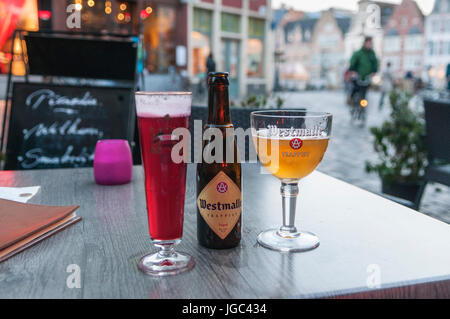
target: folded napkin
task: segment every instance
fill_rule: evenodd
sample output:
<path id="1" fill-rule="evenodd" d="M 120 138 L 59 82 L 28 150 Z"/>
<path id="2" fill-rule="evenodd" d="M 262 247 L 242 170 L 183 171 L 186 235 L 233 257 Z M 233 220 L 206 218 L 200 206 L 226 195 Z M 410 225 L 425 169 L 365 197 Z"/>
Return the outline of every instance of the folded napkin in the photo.
<path id="1" fill-rule="evenodd" d="M 36 186 L 32 187 L 0 187 L 0 199 L 4 199 L 24 203 L 28 202 L 29 200 L 37 194 L 40 189 L 40 186 Z"/>

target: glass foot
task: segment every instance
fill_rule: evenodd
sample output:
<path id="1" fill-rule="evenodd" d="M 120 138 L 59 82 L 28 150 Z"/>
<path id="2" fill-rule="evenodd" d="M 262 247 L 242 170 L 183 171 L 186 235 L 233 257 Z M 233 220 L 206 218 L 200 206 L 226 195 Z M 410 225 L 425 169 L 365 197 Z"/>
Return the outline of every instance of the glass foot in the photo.
<path id="1" fill-rule="evenodd" d="M 157 276 L 164 276 L 175 275 L 189 270 L 193 268 L 195 264 L 193 257 L 187 254 L 178 252 L 174 252 L 169 255 L 160 252 L 151 254 L 142 257 L 138 264 L 139 270 L 148 275 Z"/>
<path id="2" fill-rule="evenodd" d="M 308 232 L 293 232 L 295 233 L 282 232 L 278 229 L 272 229 L 263 232 L 259 234 L 257 240 L 259 244 L 266 248 L 277 251 L 284 252 L 302 252 L 312 250 L 316 248 L 321 244 L 318 237 L 312 233 Z"/>

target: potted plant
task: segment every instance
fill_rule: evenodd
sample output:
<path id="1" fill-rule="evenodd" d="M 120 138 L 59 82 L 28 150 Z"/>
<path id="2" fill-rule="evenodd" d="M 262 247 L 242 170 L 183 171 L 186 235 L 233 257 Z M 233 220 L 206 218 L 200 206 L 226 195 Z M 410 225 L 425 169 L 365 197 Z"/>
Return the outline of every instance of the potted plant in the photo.
<path id="1" fill-rule="evenodd" d="M 275 105 L 268 105 L 268 96 L 264 95 L 250 95 L 245 99 L 241 102 L 241 106 L 245 108 L 250 108 L 257 109 L 261 108 L 276 109 L 281 109 L 284 103 L 284 100 L 279 96 L 278 95 L 274 101 Z"/>
<path id="2" fill-rule="evenodd" d="M 414 203 L 421 186 L 427 159 L 424 136 L 425 132 L 425 124 L 423 118 L 420 113 L 411 109 L 409 105 L 411 97 L 409 93 L 395 89 L 390 93 L 390 102 L 392 110 L 390 119 L 386 121 L 379 127 L 375 127 L 371 128 L 371 132 L 374 138 L 374 149 L 378 155 L 379 161 L 374 163 L 366 161 L 366 170 L 368 173 L 375 172 L 379 175 L 382 181 L 382 192 Z"/>

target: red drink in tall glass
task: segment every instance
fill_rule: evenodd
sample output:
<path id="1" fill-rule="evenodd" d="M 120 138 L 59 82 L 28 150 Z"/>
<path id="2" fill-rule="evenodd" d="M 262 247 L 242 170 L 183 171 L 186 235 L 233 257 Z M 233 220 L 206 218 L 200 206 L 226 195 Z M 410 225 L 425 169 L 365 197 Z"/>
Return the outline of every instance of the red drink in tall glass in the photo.
<path id="1" fill-rule="evenodd" d="M 156 253 L 148 254 L 139 261 L 138 268 L 146 274 L 158 276 L 173 275 L 193 268 L 195 263 L 192 257 L 186 253 L 175 252 L 175 247 L 181 240 L 183 229 L 186 177 L 187 163 L 182 160 L 183 155 L 172 151 L 175 145 L 186 142 L 174 134 L 174 130 L 182 128 L 189 129 L 189 122 L 191 111 L 191 103 L 192 97 L 191 93 L 181 92 L 135 92 L 140 140 L 140 145 L 145 175 L 145 187 L 149 232 L 154 245 L 161 249 Z"/>
<path id="2" fill-rule="evenodd" d="M 147 203 L 149 229 L 151 238 L 157 240 L 172 240 L 182 238 L 185 195 L 186 175 L 186 168 L 187 164 L 183 162 L 178 164 L 172 160 L 171 155 L 173 146 L 179 142 L 171 136 L 174 129 L 182 127 L 189 128 L 189 116 L 146 117 L 138 116 L 138 122 L 140 138 L 142 157 L 145 173 L 145 187 Z"/>

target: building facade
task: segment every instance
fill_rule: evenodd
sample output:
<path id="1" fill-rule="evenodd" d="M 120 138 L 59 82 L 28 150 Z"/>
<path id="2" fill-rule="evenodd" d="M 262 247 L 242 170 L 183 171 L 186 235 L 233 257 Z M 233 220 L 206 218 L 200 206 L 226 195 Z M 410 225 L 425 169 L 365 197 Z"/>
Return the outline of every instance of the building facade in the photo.
<path id="1" fill-rule="evenodd" d="M 364 37 L 369 36 L 373 38 L 375 52 L 380 59 L 382 57 L 383 49 L 383 42 L 384 32 L 383 30 L 396 5 L 388 3 L 368 0 L 361 0 L 358 4 L 358 10 L 353 17 L 350 28 L 345 38 L 345 55 L 348 61 L 350 59 L 354 52 L 360 49 L 363 43 Z"/>
<path id="2" fill-rule="evenodd" d="M 317 13 L 305 13 L 303 17 L 299 19 L 287 22 L 282 28 L 284 32 L 282 37 L 284 41 L 282 47 L 283 55 L 280 70 L 280 82 L 282 87 L 295 90 L 309 88 L 321 89 L 324 88 L 337 88 L 342 86 L 342 80 L 345 69 L 345 46 L 344 39 L 350 25 L 351 17 L 351 13 L 340 10 L 330 9 L 325 11 Z"/>
<path id="3" fill-rule="evenodd" d="M 314 28 L 321 15 L 308 13 L 297 19 L 291 19 L 287 15 L 285 21 L 279 27 L 279 31 L 277 31 L 277 45 L 280 55 L 279 70 L 280 84 L 282 88 L 292 90 L 297 90 L 306 88 L 311 79 L 311 72 L 310 68 L 312 56 L 312 36 L 314 32 Z"/>
<path id="4" fill-rule="evenodd" d="M 450 62 L 450 0 L 436 0 L 434 7 L 430 15 L 426 17 L 425 28 L 426 45 L 425 54 L 425 69 L 434 87 L 439 88 L 445 87 L 446 83 L 446 70 L 447 66 Z"/>
<path id="5" fill-rule="evenodd" d="M 385 28 L 383 46 L 383 67 L 389 62 L 392 64 L 392 70 L 395 75 L 400 78 L 404 77 L 406 73 L 411 72 L 414 76 L 421 77 L 424 69 L 424 46 L 425 42 L 424 35 L 424 16 L 417 4 L 414 0 L 403 0 L 401 4 L 395 8 L 393 13 L 389 19 Z"/>
<path id="6" fill-rule="evenodd" d="M 187 70 L 189 78 L 194 82 L 203 81 L 206 74 L 206 62 L 208 55 L 212 52 L 218 70 L 230 72 L 230 94 L 234 97 L 244 97 L 250 94 L 271 92 L 273 86 L 274 68 L 273 41 L 271 24 L 272 16 L 271 0 L 203 0 L 201 1 L 187 1 L 188 56 Z"/>
<path id="7" fill-rule="evenodd" d="M 330 9 L 323 12 L 315 27 L 312 37 L 312 46 L 311 50 L 312 54 L 311 65 L 311 81 L 318 84 L 331 89 L 343 87 L 343 82 L 346 65 L 347 60 L 345 56 L 345 35 L 348 31 L 351 23 L 352 13 L 340 10 Z"/>
<path id="8" fill-rule="evenodd" d="M 146 84 L 150 90 L 177 89 L 174 79 L 182 76 L 195 86 L 204 83 L 206 76 L 206 63 L 209 53 L 213 54 L 217 71 L 226 71 L 230 73 L 230 90 L 232 97 L 237 98 L 256 93 L 265 93 L 272 90 L 273 82 L 273 41 L 271 24 L 272 20 L 271 0 L 100 0 L 39 0 L 39 12 L 48 12 L 48 19 L 40 19 L 40 29 L 90 32 L 104 34 L 133 34 L 142 36 L 144 51 L 144 70 L 149 73 L 150 79 Z M 75 30 L 68 28 L 66 8 L 71 4 L 76 4 L 81 16 L 81 28 Z"/>

